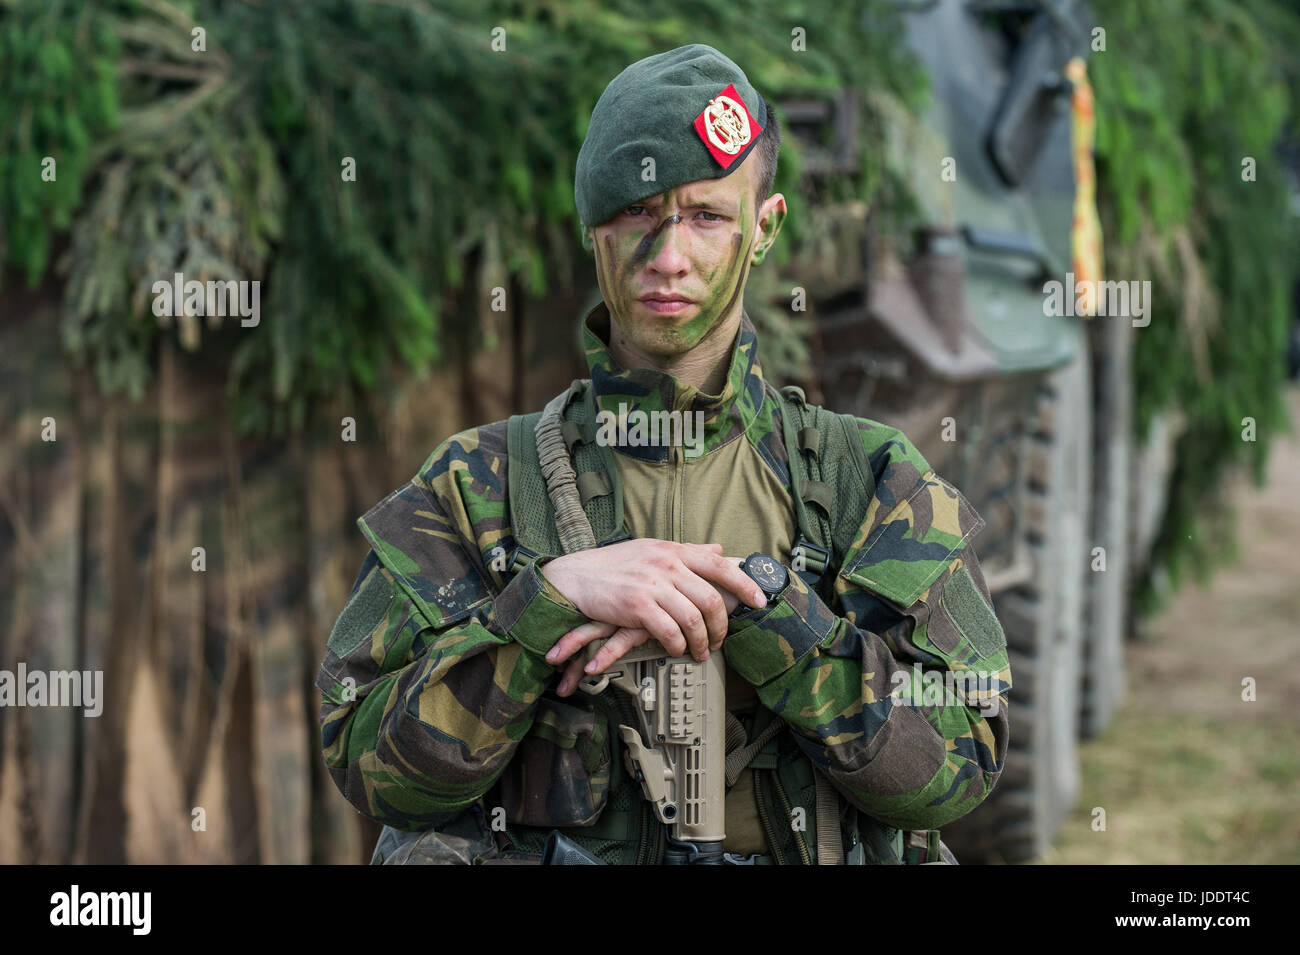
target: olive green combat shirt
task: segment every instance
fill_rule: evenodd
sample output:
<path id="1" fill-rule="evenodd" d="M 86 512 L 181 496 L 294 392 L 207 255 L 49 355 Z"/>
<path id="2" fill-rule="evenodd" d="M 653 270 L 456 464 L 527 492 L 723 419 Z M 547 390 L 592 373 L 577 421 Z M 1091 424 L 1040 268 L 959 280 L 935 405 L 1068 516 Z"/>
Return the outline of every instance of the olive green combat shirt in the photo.
<path id="1" fill-rule="evenodd" d="M 867 419 L 856 419 L 877 490 L 834 580 L 835 606 L 830 607 L 795 574 L 771 606 L 732 619 L 723 649 L 727 662 L 727 709 L 741 714 L 763 705 L 785 720 L 799 745 L 850 802 L 869 815 L 900 829 L 935 829 L 974 809 L 991 791 L 1004 764 L 1008 735 L 1006 693 L 1011 684 L 1007 650 L 971 540 L 984 524 L 963 497 L 933 472 L 902 432 Z M 545 556 L 512 578 L 499 569 L 514 546 L 509 523 L 506 421 L 455 434 L 436 449 L 416 476 L 357 521 L 372 547 L 334 630 L 316 683 L 322 694 L 322 747 L 333 780 L 358 810 L 381 824 L 409 832 L 445 823 L 491 789 L 531 726 L 541 694 L 556 687 L 563 669 L 543 657 L 564 633 L 589 619 L 544 578 Z M 584 321 L 586 356 L 599 408 L 616 415 L 629 410 L 703 412 L 702 452 L 694 457 L 679 446 L 628 444 L 614 446 L 627 529 L 634 536 L 722 546 L 728 556 L 768 553 L 787 563 L 797 531 L 778 394 L 762 376 L 753 324 L 743 315 L 722 394 L 708 395 L 652 369 L 622 369 L 608 354 L 609 312 L 602 302 Z M 726 797 L 726 849 L 744 853 L 765 851 L 747 769 Z M 939 676 L 975 677 L 982 682 L 950 680 L 948 695 L 933 691 Z"/>

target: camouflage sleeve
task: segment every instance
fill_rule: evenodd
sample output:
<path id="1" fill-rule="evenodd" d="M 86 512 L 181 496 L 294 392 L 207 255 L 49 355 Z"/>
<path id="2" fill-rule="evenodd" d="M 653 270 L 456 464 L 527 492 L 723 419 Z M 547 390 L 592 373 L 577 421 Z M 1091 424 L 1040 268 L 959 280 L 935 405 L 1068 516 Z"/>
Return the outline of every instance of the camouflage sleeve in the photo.
<path id="1" fill-rule="evenodd" d="M 756 687 L 760 700 L 790 725 L 800 746 L 860 810 L 900 829 L 937 829 L 975 808 L 992 790 L 1003 766 L 1009 735 L 1006 695 L 1012 682 L 1006 643 L 971 542 L 984 523 L 961 494 L 933 472 L 900 432 L 864 422 L 863 438 L 877 479 L 876 495 L 836 579 L 836 597 L 843 615 L 835 613 L 795 575 L 770 607 L 739 615 L 725 644 L 728 662 Z"/>
<path id="2" fill-rule="evenodd" d="M 366 816 L 400 830 L 415 830 L 447 822 L 487 791 L 506 766 L 534 718 L 538 698 L 558 671 L 543 656 L 563 633 L 588 619 L 544 578 L 545 556 L 505 585 L 489 565 L 506 531 L 504 430 L 491 425 L 450 438 L 427 461 L 419 474 L 357 521 L 371 546 L 348 602 L 332 630 L 316 684 L 322 694 L 322 747 L 326 764 L 339 790 Z"/>

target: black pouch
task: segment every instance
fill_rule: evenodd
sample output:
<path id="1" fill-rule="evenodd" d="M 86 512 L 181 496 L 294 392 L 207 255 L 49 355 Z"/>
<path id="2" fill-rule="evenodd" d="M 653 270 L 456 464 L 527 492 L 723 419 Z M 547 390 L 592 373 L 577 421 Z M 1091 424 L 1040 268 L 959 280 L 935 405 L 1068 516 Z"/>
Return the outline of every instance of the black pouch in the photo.
<path id="1" fill-rule="evenodd" d="M 600 708 L 561 701 L 544 695 L 540 700 L 534 723 L 498 782 L 496 795 L 509 823 L 529 827 L 589 826 L 597 821 L 608 800 L 611 768 L 611 750 L 608 718 Z"/>
<path id="2" fill-rule="evenodd" d="M 474 865 L 499 856 L 498 845 L 493 837 L 483 805 L 476 802 L 454 820 L 441 826 L 417 832 L 404 832 L 385 826 L 375 848 L 371 864 L 396 865 L 429 864 L 436 865 Z"/>

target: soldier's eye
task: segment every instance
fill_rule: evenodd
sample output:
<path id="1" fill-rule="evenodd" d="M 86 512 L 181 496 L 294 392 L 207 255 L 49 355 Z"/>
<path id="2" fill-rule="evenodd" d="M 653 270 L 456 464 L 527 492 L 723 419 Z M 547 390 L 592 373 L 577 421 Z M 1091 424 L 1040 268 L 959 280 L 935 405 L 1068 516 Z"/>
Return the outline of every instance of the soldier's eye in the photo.
<path id="1" fill-rule="evenodd" d="M 635 205 L 625 208 L 625 214 L 636 216 L 640 215 L 645 211 L 645 207 L 640 205 Z"/>
<path id="2" fill-rule="evenodd" d="M 724 217 L 718 214 L 705 211 L 701 211 L 698 216 L 705 217 L 704 221 L 722 221 Z"/>

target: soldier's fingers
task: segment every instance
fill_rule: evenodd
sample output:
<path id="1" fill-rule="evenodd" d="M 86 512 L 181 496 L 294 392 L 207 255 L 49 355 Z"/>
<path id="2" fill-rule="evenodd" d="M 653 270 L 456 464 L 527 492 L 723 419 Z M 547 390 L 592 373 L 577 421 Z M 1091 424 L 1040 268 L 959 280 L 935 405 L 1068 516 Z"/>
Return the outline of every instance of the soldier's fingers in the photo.
<path id="1" fill-rule="evenodd" d="M 681 546 L 685 547 L 707 549 L 715 553 L 720 554 L 723 552 L 723 546 L 719 543 L 700 544 L 688 543 L 683 543 Z"/>
<path id="2" fill-rule="evenodd" d="M 710 636 L 703 614 L 696 604 L 674 586 L 661 592 L 658 597 L 659 605 L 672 617 L 686 640 L 688 650 L 698 662 L 707 658 Z"/>
<path id="3" fill-rule="evenodd" d="M 554 665 L 561 663 L 575 652 L 594 640 L 607 636 L 618 629 L 617 625 L 598 621 L 590 621 L 571 630 L 562 636 L 546 655 L 546 660 Z"/>
<path id="4" fill-rule="evenodd" d="M 726 604 L 715 585 L 687 569 L 673 580 L 679 592 L 689 599 L 703 615 L 710 649 L 725 637 L 728 625 Z"/>
<path id="5" fill-rule="evenodd" d="M 628 629 L 645 629 L 653 639 L 660 643 L 671 656 L 681 656 L 688 652 L 688 644 L 676 619 L 657 603 L 649 600 L 648 604 L 640 609 L 641 627 Z M 684 603 L 690 603 L 673 589 L 671 590 Z"/>
<path id="6" fill-rule="evenodd" d="M 766 596 L 758 586 L 740 567 L 735 558 L 695 553 L 697 554 L 683 554 L 683 562 L 698 575 L 727 589 L 750 607 L 763 607 L 766 603 Z"/>
<path id="7" fill-rule="evenodd" d="M 565 668 L 557 690 L 558 696 L 565 697 L 575 692 L 584 672 L 584 657 L 576 657 L 569 661 Z"/>
<path id="8" fill-rule="evenodd" d="M 646 642 L 652 636 L 646 629 L 637 628 L 635 629 L 619 629 L 604 643 L 591 661 L 585 665 L 585 672 L 589 674 L 599 673 L 623 656 L 629 650 Z"/>

